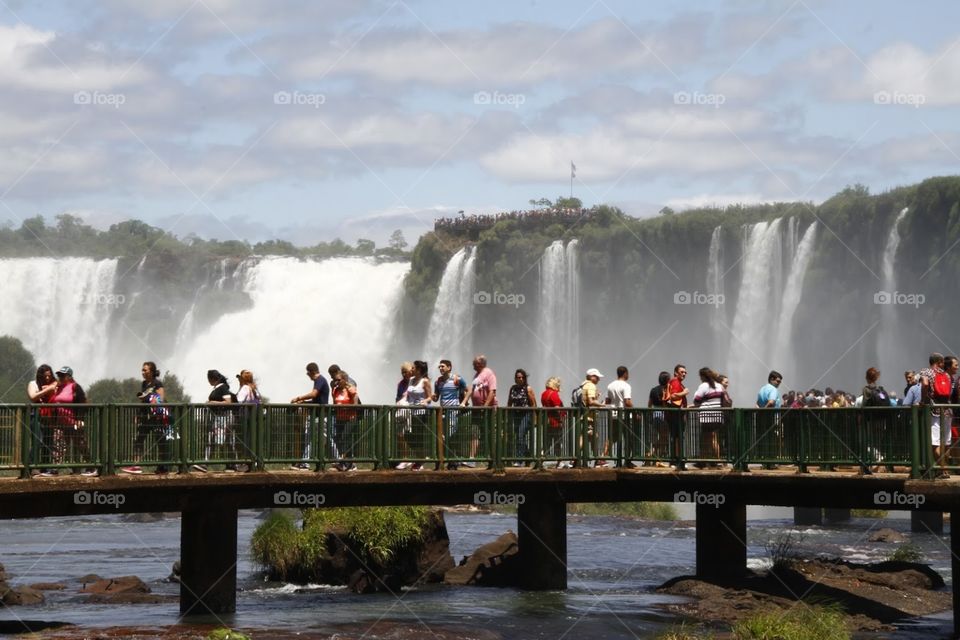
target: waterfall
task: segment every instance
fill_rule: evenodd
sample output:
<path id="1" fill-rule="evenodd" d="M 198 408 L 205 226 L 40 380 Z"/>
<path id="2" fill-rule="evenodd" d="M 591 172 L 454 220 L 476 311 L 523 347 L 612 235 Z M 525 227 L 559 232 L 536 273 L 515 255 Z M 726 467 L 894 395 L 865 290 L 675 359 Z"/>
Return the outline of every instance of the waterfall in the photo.
<path id="1" fill-rule="evenodd" d="M 877 350 L 879 364 L 881 369 L 895 366 L 900 352 L 898 348 L 899 330 L 896 304 L 883 304 L 880 310 L 880 327 Z M 901 240 L 899 229 L 899 225 L 908 213 L 909 209 L 905 207 L 899 212 L 889 232 L 882 259 L 881 271 L 882 283 L 881 291 L 886 292 L 892 296 L 897 289 L 897 281 L 895 267 L 896 254 Z"/>
<path id="2" fill-rule="evenodd" d="M 78 382 L 85 386 L 103 376 L 108 369 L 105 351 L 110 339 L 109 324 L 114 312 L 125 305 L 126 298 L 114 290 L 118 260 L 95 260 L 87 258 L 23 258 L 0 260 L 0 297 L 6 305 L 0 320 L 0 334 L 18 337 L 39 363 L 49 363 L 55 370 L 65 365 L 73 368 Z M 22 381 L 25 390 L 28 379 Z"/>
<path id="3" fill-rule="evenodd" d="M 708 255 L 708 264 L 706 284 L 706 293 L 714 300 L 721 300 L 724 293 L 724 273 L 722 237 L 722 227 L 718 225 L 712 232 Z M 723 327 L 725 320 L 722 304 L 716 304 L 712 310 L 710 319 L 716 339 L 722 338 L 725 332 Z"/>
<path id="4" fill-rule="evenodd" d="M 472 347 L 472 338 L 475 322 L 476 302 L 474 298 L 476 287 L 475 263 L 476 259 L 476 246 L 463 247 L 451 257 L 442 276 L 422 353 L 410 354 L 411 359 L 425 357 L 430 368 L 431 378 L 436 376 L 436 363 L 443 358 L 451 360 L 455 371 L 466 377 L 471 377 Z"/>
<path id="5" fill-rule="evenodd" d="M 237 285 L 251 297 L 252 307 L 223 315 L 198 330 L 161 368 L 176 372 L 194 401 L 204 401 L 209 392 L 205 374 L 208 369 L 219 369 L 236 389 L 235 375 L 245 367 L 253 372 L 264 395 L 274 402 L 283 402 L 310 389 L 310 382 L 305 373 L 305 364 L 317 361 L 325 378 L 329 364 L 337 363 L 356 380 L 362 401 L 366 403 L 392 402 L 397 367 L 385 361 L 390 325 L 395 322 L 404 277 L 409 268 L 407 263 L 377 263 L 373 260 L 357 258 L 340 258 L 317 261 L 283 257 L 251 259 L 235 271 Z"/>
<path id="6" fill-rule="evenodd" d="M 814 252 L 817 229 L 817 224 L 815 220 L 806 230 L 793 253 L 793 258 L 783 295 L 773 350 L 775 355 L 772 366 L 784 374 L 788 384 L 794 385 L 799 382 L 795 378 L 796 373 L 795 360 L 791 355 L 793 351 L 792 332 L 793 316 L 801 300 L 804 278 Z"/>
<path id="7" fill-rule="evenodd" d="M 563 240 L 557 240 L 546 248 L 540 260 L 540 297 L 538 311 L 537 347 L 539 370 L 530 373 L 532 385 L 535 380 L 538 385 L 549 376 L 556 376 L 578 382 L 582 375 L 580 358 L 579 287 L 578 241 L 573 239 L 564 246 Z"/>
<path id="8" fill-rule="evenodd" d="M 770 368 L 768 345 L 771 339 L 771 319 L 776 317 L 776 302 L 781 296 L 782 265 L 780 233 L 782 218 L 768 222 L 760 222 L 745 229 L 742 275 L 732 328 L 727 362 L 730 368 L 729 375 L 732 383 L 749 395 L 749 391 L 764 384 Z"/>

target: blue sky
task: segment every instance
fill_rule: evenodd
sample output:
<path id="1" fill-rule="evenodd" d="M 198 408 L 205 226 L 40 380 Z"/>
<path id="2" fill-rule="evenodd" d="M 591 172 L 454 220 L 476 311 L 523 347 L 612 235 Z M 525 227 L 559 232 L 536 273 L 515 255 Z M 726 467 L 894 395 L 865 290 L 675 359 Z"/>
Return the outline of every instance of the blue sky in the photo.
<path id="1" fill-rule="evenodd" d="M 637 216 L 654 215 L 661 207 L 795 199 L 822 200 L 851 182 L 865 183 L 875 192 L 960 169 L 960 29 L 960 5 L 946 0 L 926 2 L 796 0 L 677 2 L 469 2 L 398 0 L 274 1 L 191 0 L 34 2 L 2 0 L 0 12 L 0 220 L 71 212 L 100 227 L 133 216 L 183 235 L 256 240 L 278 237 L 301 243 L 367 237 L 383 242 L 394 228 L 403 228 L 411 240 L 430 227 L 435 216 L 523 208 L 529 199 L 568 193 L 570 160 L 578 165 L 574 193 L 588 204 L 612 203 Z"/>

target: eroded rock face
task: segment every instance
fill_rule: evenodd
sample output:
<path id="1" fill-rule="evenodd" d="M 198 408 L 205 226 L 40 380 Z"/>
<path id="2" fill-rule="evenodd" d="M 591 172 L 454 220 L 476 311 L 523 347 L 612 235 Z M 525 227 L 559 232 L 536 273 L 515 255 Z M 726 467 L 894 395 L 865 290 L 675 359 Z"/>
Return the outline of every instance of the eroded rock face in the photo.
<path id="1" fill-rule="evenodd" d="M 122 576 L 122 577 L 102 579 L 86 584 L 80 589 L 81 593 L 100 594 L 141 593 L 149 593 L 151 590 L 142 580 L 135 576 Z"/>
<path id="2" fill-rule="evenodd" d="M 519 580 L 519 551 L 517 535 L 512 531 L 504 534 L 495 540 L 480 547 L 468 557 L 464 558 L 460 565 L 447 571 L 444 577 L 444 583 L 452 585 L 504 586 L 515 586 Z"/>
<path id="3" fill-rule="evenodd" d="M 294 582 L 345 585 L 356 593 L 390 592 L 398 593 L 402 587 L 416 584 L 441 582 L 446 571 L 455 566 L 449 550 L 449 539 L 442 510 L 431 511 L 423 533 L 422 541 L 407 548 L 399 550 L 389 562 L 383 565 L 360 561 L 363 556 L 360 550 L 351 548 L 352 543 L 345 530 L 332 528 L 326 531 L 324 544 L 326 552 L 313 566 L 297 566 L 286 578 Z"/>
<path id="4" fill-rule="evenodd" d="M 754 573 L 742 578 L 704 580 L 689 576 L 672 579 L 657 589 L 661 592 L 696 598 L 692 602 L 664 605 L 673 612 L 711 622 L 735 623 L 762 610 L 777 609 L 787 610 L 796 605 L 795 593 L 839 603 L 847 614 L 850 627 L 866 631 L 889 630 L 891 624 L 907 618 L 948 610 L 951 605 L 951 593 L 940 590 L 945 586 L 942 577 L 927 565 L 890 561 L 866 565 L 837 560 L 801 560 L 765 574 Z"/>
<path id="5" fill-rule="evenodd" d="M 32 605 L 44 602 L 44 595 L 39 591 L 26 586 L 11 587 L 5 583 L 0 583 L 0 600 L 5 605 Z"/>

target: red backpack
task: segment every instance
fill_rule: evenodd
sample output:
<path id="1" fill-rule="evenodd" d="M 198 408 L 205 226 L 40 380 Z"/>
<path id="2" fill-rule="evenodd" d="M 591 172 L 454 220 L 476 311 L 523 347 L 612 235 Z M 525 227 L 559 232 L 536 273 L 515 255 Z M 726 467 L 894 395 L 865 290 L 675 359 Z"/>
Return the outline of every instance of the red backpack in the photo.
<path id="1" fill-rule="evenodd" d="M 936 402 L 946 403 L 950 400 L 952 389 L 952 381 L 949 374 L 942 370 L 937 370 L 932 383 L 932 393 L 933 397 Z"/>

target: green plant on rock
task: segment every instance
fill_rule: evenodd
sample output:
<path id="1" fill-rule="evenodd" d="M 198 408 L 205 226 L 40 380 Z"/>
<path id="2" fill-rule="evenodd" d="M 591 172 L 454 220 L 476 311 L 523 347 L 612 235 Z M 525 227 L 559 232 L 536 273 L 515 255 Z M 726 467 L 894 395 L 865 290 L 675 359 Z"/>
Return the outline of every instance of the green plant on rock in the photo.
<path id="1" fill-rule="evenodd" d="M 657 636 L 655 640 L 711 640 L 715 637 L 713 633 L 698 627 L 690 627 L 685 623 L 681 623 L 680 627 L 675 627 L 668 631 Z"/>
<path id="2" fill-rule="evenodd" d="M 890 555 L 889 560 L 892 561 L 917 563 L 923 561 L 924 557 L 923 553 L 919 546 L 912 543 L 905 543 L 900 546 Z"/>
<path id="3" fill-rule="evenodd" d="M 249 636 L 227 628 L 219 628 L 214 630 L 207 635 L 206 640 L 252 640 Z"/>
<path id="4" fill-rule="evenodd" d="M 788 568 L 800 557 L 795 548 L 803 541 L 803 534 L 795 534 L 792 530 L 787 532 L 779 533 L 771 540 L 764 545 L 772 563 L 772 571 L 782 569 Z"/>
<path id="5" fill-rule="evenodd" d="M 844 612 L 836 605 L 812 606 L 802 602 L 787 611 L 778 610 L 768 611 L 756 614 L 734 625 L 733 636 L 736 640 L 849 640 L 851 636 L 846 624 Z"/>
<path id="6" fill-rule="evenodd" d="M 256 562 L 268 570 L 273 577 L 280 580 L 305 581 L 310 579 L 314 568 L 328 554 L 327 535 L 329 531 L 340 531 L 365 565 L 385 566 L 395 559 L 398 552 L 421 541 L 430 517 L 430 510 L 425 507 L 350 507 L 348 508 L 308 509 L 303 511 L 303 527 L 299 528 L 290 513 L 274 513 L 254 531 L 251 543 L 251 551 Z"/>

